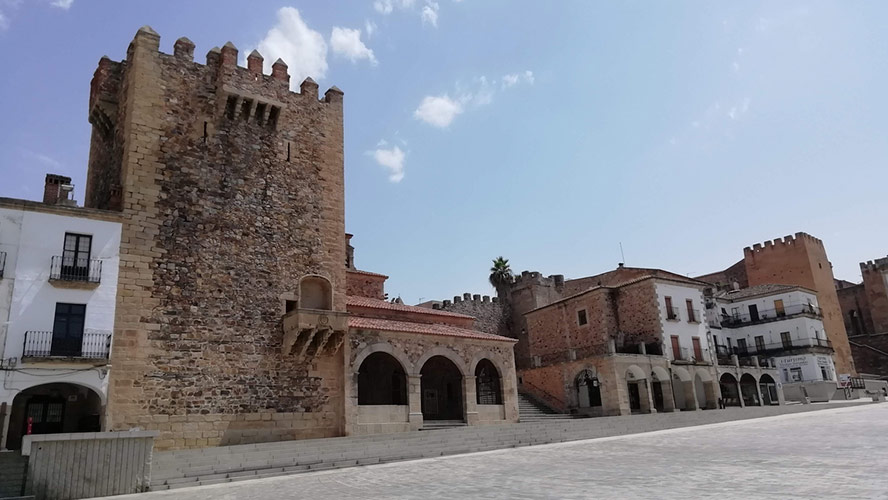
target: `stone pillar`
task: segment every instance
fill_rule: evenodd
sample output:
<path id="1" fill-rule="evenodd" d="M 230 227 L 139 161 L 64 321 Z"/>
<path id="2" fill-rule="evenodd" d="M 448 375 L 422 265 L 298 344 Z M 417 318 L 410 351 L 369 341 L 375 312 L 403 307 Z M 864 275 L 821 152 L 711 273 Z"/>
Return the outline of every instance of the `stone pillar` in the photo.
<path id="1" fill-rule="evenodd" d="M 745 408 L 745 403 L 743 395 L 742 388 L 740 384 L 739 377 L 738 377 L 734 380 L 736 380 L 737 393 L 739 397 L 739 401 L 740 405 L 741 408 Z"/>
<path id="2" fill-rule="evenodd" d="M 641 413 L 658 413 L 653 404 L 652 395 L 652 390 L 650 386 L 650 379 L 641 379 L 637 383 L 639 389 L 640 409 Z"/>
<path id="3" fill-rule="evenodd" d="M 707 401 L 705 407 L 707 409 L 718 409 L 718 403 L 719 393 L 718 384 L 715 382 L 712 381 L 704 383 L 704 391 Z"/>
<path id="4" fill-rule="evenodd" d="M 421 397 L 421 375 L 408 375 L 408 395 L 409 417 L 410 430 L 418 430 L 422 428 L 423 424 L 423 419 Z"/>
<path id="5" fill-rule="evenodd" d="M 761 392 L 761 387 L 759 381 L 756 381 L 755 386 L 756 393 L 758 398 L 758 406 L 763 406 L 763 400 Z"/>
<path id="6" fill-rule="evenodd" d="M 682 384 L 685 396 L 686 410 L 699 410 L 699 405 L 696 396 L 696 392 L 693 379 L 690 381 L 682 381 Z"/>
<path id="7" fill-rule="evenodd" d="M 671 382 L 660 382 L 663 395 L 663 412 L 675 412 L 675 403 L 672 384 Z"/>
<path id="8" fill-rule="evenodd" d="M 472 376 L 466 376 L 463 378 L 464 384 L 464 389 L 463 393 L 464 399 L 464 410 L 465 420 L 468 425 L 477 425 L 479 420 L 477 409 L 476 382 L 476 378 L 473 374 Z"/>

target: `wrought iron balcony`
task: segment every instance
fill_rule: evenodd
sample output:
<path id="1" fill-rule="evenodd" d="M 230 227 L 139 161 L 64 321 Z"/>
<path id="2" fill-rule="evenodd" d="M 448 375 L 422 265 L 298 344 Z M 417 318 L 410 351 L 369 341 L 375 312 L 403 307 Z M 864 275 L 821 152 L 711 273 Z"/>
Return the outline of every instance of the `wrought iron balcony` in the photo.
<path id="1" fill-rule="evenodd" d="M 60 256 L 53 256 L 51 264 L 50 281 L 75 282 L 99 284 L 101 280 L 102 261 L 98 259 L 72 258 Z"/>
<path id="2" fill-rule="evenodd" d="M 108 332 L 86 332 L 80 337 L 75 337 L 55 335 L 53 331 L 26 331 L 25 335 L 22 358 L 67 358 L 97 360 L 105 360 L 109 358 L 111 338 L 112 334 Z"/>
<path id="3" fill-rule="evenodd" d="M 754 355 L 762 357 L 767 356 L 776 356 L 786 353 L 798 352 L 811 349 L 832 351 L 831 341 L 826 339 L 814 338 L 807 338 L 805 339 L 787 339 L 779 343 L 772 343 L 752 345 L 748 345 L 744 347 L 717 345 L 716 350 L 717 356 L 721 359 L 729 359 L 731 355 L 736 355 L 740 358 L 748 357 Z"/>
<path id="4" fill-rule="evenodd" d="M 6 252 L 0 252 L 0 279 L 2 279 L 4 275 L 6 258 Z"/>
<path id="5" fill-rule="evenodd" d="M 722 314 L 720 318 L 720 326 L 724 328 L 735 328 L 749 325 L 783 320 L 799 316 L 804 316 L 818 319 L 822 318 L 822 312 L 820 308 L 809 304 L 795 304 L 786 306 L 781 309 L 773 309 L 758 311 L 752 314 L 748 312 L 744 313 Z"/>
<path id="6" fill-rule="evenodd" d="M 683 347 L 678 349 L 677 353 L 673 348 L 673 355 L 674 361 L 696 364 L 710 364 L 709 350 L 705 348 L 700 349 L 699 353 L 692 349 Z"/>

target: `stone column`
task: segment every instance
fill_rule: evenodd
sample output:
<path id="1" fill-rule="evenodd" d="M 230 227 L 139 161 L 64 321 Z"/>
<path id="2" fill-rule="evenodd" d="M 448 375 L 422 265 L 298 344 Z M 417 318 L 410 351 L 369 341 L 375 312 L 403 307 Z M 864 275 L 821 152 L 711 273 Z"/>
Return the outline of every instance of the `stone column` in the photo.
<path id="1" fill-rule="evenodd" d="M 660 381 L 661 388 L 663 395 L 663 412 L 675 412 L 675 401 L 674 399 L 672 383 L 670 382 Z"/>
<path id="2" fill-rule="evenodd" d="M 742 390 L 740 383 L 739 376 L 735 379 L 736 381 L 737 393 L 739 397 L 739 401 L 740 405 L 741 408 L 745 408 L 745 403 Z"/>
<path id="3" fill-rule="evenodd" d="M 637 383 L 639 389 L 640 409 L 641 413 L 658 413 L 653 404 L 652 395 L 652 390 L 650 386 L 650 379 L 641 379 Z"/>
<path id="4" fill-rule="evenodd" d="M 763 398 L 762 398 L 760 382 L 757 380 L 755 384 L 755 388 L 758 399 L 758 406 L 763 406 Z"/>
<path id="5" fill-rule="evenodd" d="M 698 410 L 699 406 L 696 395 L 696 392 L 693 379 L 690 381 L 682 381 L 682 384 L 685 396 L 686 410 Z"/>
<path id="6" fill-rule="evenodd" d="M 473 374 L 472 376 L 466 376 L 463 378 L 464 384 L 464 389 L 463 393 L 464 399 L 464 408 L 465 420 L 468 425 L 477 425 L 479 420 L 477 409 L 476 382 L 476 378 Z"/>
<path id="7" fill-rule="evenodd" d="M 410 430 L 418 430 L 422 428 L 423 424 L 421 384 L 421 375 L 408 375 L 408 395 L 409 417 Z"/>

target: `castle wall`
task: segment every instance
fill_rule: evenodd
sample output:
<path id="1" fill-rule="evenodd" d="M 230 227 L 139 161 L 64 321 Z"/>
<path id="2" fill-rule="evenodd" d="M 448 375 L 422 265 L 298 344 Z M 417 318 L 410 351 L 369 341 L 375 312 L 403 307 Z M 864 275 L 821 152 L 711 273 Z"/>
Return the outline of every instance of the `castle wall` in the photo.
<path id="1" fill-rule="evenodd" d="M 864 284 L 837 289 L 837 294 L 845 323 L 847 333 L 849 337 L 874 333 L 874 327 Z"/>
<path id="2" fill-rule="evenodd" d="M 861 263 L 860 265 L 869 313 L 872 323 L 872 333 L 888 333 L 888 257 L 873 262 Z"/>
<path id="3" fill-rule="evenodd" d="M 110 430 L 137 426 L 162 431 L 156 447 L 162 449 L 340 435 L 343 431 L 342 385 L 345 371 L 341 352 L 309 361 L 281 355 L 283 296 L 296 294 L 299 278 L 309 273 L 324 276 L 332 282 L 334 310 L 345 311 L 345 270 L 342 93 L 332 88 L 319 102 L 316 83 L 306 79 L 299 93 L 290 93 L 286 66 L 276 62 L 271 76 L 261 74 L 261 56 L 250 55 L 249 69 L 237 67 L 237 50 L 229 44 L 208 54 L 206 66 L 192 62 L 193 44 L 186 39 L 177 40 L 174 55 L 159 53 L 159 35 L 145 27 L 135 36 L 117 84 L 115 72 L 96 71 L 90 104 L 118 108 L 112 131 L 101 140 L 95 121 L 89 175 L 87 206 L 106 207 L 115 197 L 114 179 L 119 187 L 119 206 L 124 216 L 118 296 L 107 421 Z"/>
<path id="4" fill-rule="evenodd" d="M 381 275 L 371 274 L 358 271 L 347 271 L 346 276 L 346 294 L 350 296 L 357 296 L 385 300 L 384 284 L 387 278 Z"/>
<path id="5" fill-rule="evenodd" d="M 466 293 L 461 297 L 455 296 L 453 301 L 443 301 L 439 308 L 445 311 L 471 316 L 475 318 L 474 328 L 479 331 L 509 337 L 513 337 L 509 328 L 509 318 L 503 303 L 495 299 L 491 301 L 489 297 Z"/>
<path id="6" fill-rule="evenodd" d="M 789 236 L 749 247 L 744 249 L 744 261 L 750 286 L 769 283 L 799 285 L 816 291 L 819 305 L 823 313 L 823 323 L 825 330 L 835 352 L 836 368 L 839 374 L 856 374 L 841 309 L 836 291 L 833 273 L 822 241 L 805 233 L 796 233 L 795 237 Z"/>

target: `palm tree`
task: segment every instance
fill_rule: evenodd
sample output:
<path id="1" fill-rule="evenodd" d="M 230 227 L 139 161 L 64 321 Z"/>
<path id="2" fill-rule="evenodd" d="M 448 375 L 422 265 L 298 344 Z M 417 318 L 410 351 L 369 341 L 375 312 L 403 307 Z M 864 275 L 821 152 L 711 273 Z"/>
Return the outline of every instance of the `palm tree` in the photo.
<path id="1" fill-rule="evenodd" d="M 503 288 L 512 283 L 513 279 L 512 272 L 509 265 L 509 261 L 501 256 L 493 260 L 493 265 L 490 270 L 489 282 L 491 283 L 498 292 Z"/>

